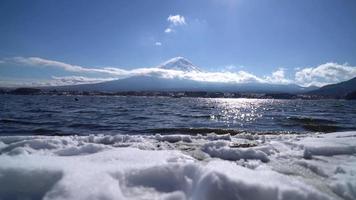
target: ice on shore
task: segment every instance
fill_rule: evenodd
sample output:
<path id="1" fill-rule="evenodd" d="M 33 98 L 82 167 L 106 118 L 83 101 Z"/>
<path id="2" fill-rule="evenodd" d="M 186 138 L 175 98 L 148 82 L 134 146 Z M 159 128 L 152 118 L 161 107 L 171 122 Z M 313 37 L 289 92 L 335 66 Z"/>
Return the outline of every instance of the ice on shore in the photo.
<path id="1" fill-rule="evenodd" d="M 263 162 L 268 162 L 269 160 L 268 156 L 263 151 L 253 148 L 230 148 L 226 142 L 218 141 L 220 142 L 214 142 L 206 143 L 201 149 L 212 157 L 215 157 L 220 158 L 224 160 L 233 160 L 231 161 L 243 159 L 248 160 L 253 159 L 260 160 Z"/>
<path id="2" fill-rule="evenodd" d="M 227 199 L 356 199 L 356 132 L 339 132 L 327 134 L 283 135 L 217 135 L 213 134 L 192 136 L 184 135 L 121 135 L 111 136 L 107 135 L 75 136 L 0 136 L 0 199 L 172 199 L 202 199 L 206 200 Z"/>

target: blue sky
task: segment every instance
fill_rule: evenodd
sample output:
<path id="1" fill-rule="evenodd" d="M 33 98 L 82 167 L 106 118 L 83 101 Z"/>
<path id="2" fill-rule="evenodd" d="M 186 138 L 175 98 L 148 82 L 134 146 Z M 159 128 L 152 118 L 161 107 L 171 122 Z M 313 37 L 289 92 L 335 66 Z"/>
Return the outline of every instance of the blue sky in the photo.
<path id="1" fill-rule="evenodd" d="M 0 8 L 0 84 L 24 83 L 28 80 L 33 81 L 50 81 L 58 77 L 78 77 L 102 80 L 106 78 L 116 78 L 115 74 L 86 72 L 85 70 L 75 71 L 55 66 L 56 62 L 88 68 L 118 68 L 128 71 L 138 68 L 153 67 L 173 57 L 180 56 L 187 58 L 204 70 L 211 72 L 245 72 L 267 81 L 273 77 L 285 80 L 289 83 L 295 83 L 303 85 L 322 85 L 347 79 L 356 75 L 356 0 L 302 0 L 298 1 L 288 0 L 270 0 L 266 1 L 248 0 L 206 0 L 202 1 L 166 0 L 139 1 L 133 0 L 124 1 L 108 0 L 103 1 L 79 0 L 74 1 L 46 0 L 29 1 L 23 0 L 1 0 Z M 51 65 L 35 62 L 29 62 L 33 56 L 51 62 Z"/>

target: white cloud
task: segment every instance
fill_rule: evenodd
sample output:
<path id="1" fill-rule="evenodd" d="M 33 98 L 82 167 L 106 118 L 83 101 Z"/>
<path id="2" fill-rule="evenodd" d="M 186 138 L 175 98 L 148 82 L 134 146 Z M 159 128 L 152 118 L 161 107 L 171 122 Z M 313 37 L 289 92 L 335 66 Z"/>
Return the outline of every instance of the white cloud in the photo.
<path id="1" fill-rule="evenodd" d="M 155 42 L 155 46 L 162 46 L 162 43 L 160 42 Z"/>
<path id="2" fill-rule="evenodd" d="M 62 62 L 51 60 L 35 57 L 14 57 L 16 58 L 7 59 L 7 61 L 17 64 L 33 66 L 38 67 L 47 67 L 60 68 L 66 71 L 84 74 L 97 74 L 98 78 L 89 78 L 82 76 L 75 76 L 59 77 L 53 76 L 51 81 L 46 82 L 46 81 L 41 84 L 50 85 L 65 85 L 72 84 L 91 83 L 123 78 L 139 75 L 155 76 L 165 78 L 173 78 L 188 79 L 198 81 L 233 83 L 260 82 L 264 82 L 264 79 L 258 77 L 250 73 L 245 71 L 231 72 L 186 72 L 174 70 L 168 70 L 156 67 L 148 68 L 140 68 L 129 70 L 125 70 L 117 68 L 110 67 L 98 68 L 90 68 L 82 66 L 74 65 Z M 112 76 L 109 78 L 100 78 L 100 74 L 108 75 Z"/>
<path id="3" fill-rule="evenodd" d="M 179 15 L 169 15 L 169 18 L 168 16 L 167 20 L 169 23 L 169 27 L 164 30 L 165 33 L 169 33 L 174 32 L 175 29 L 173 28 L 179 26 L 186 25 L 185 17 L 178 14 Z"/>
<path id="4" fill-rule="evenodd" d="M 173 32 L 173 29 L 170 28 L 166 28 L 164 32 L 166 33 L 170 33 Z"/>
<path id="5" fill-rule="evenodd" d="M 237 66 L 235 65 L 228 65 L 221 67 L 223 68 L 223 72 L 227 72 L 225 71 L 229 72 L 232 72 L 240 70 L 246 67 L 242 65 Z"/>
<path id="6" fill-rule="evenodd" d="M 167 19 L 167 21 L 171 23 L 171 25 L 175 26 L 184 25 L 186 24 L 184 16 L 182 16 L 178 14 L 179 15 L 170 15 Z"/>
<path id="7" fill-rule="evenodd" d="M 321 86 L 347 80 L 356 77 L 356 67 L 350 66 L 346 64 L 342 65 L 335 63 L 328 63 L 315 67 L 301 68 L 295 71 L 294 81 L 285 77 L 285 69 L 280 68 L 275 71 L 269 76 L 259 77 L 249 72 L 236 69 L 239 67 L 231 66 L 226 67 L 226 68 L 234 71 L 210 72 L 199 72 L 195 71 L 191 72 L 187 72 L 163 69 L 158 67 L 144 68 L 138 68 L 130 70 L 126 70 L 113 67 L 93 68 L 70 64 L 53 60 L 45 59 L 37 57 L 15 57 L 3 60 L 6 62 L 11 62 L 12 64 L 25 65 L 36 67 L 50 67 L 63 69 L 68 72 L 72 72 L 76 74 L 80 73 L 80 76 L 75 76 L 59 77 L 53 76 L 51 80 L 42 84 L 49 84 L 62 85 L 88 83 L 92 83 L 124 78 L 139 75 L 155 76 L 165 78 L 173 78 L 188 79 L 198 81 L 230 83 L 246 83 L 250 82 L 280 84 L 288 84 L 295 83 L 304 86 L 312 86 L 310 85 Z M 82 75 L 90 74 L 90 77 L 96 76 L 94 78 L 89 78 Z"/>
<path id="8" fill-rule="evenodd" d="M 52 76 L 51 79 L 44 79 L 40 80 L 36 79 L 6 79 L 0 80 L 0 85 L 8 87 L 24 87 L 22 86 L 31 87 L 37 87 L 56 86 L 74 85 L 83 84 L 87 84 L 103 82 L 108 81 L 115 80 L 118 78 L 93 78 L 81 76 L 66 76 L 62 77 Z"/>
<path id="9" fill-rule="evenodd" d="M 275 84 L 289 84 L 293 83 L 293 81 L 286 78 L 285 77 L 285 70 L 284 68 L 281 68 L 277 69 L 277 70 L 273 72 L 271 76 L 266 76 L 265 78 L 267 82 Z"/>
<path id="10" fill-rule="evenodd" d="M 300 85 L 305 86 L 310 86 L 312 85 L 317 86 L 321 86 L 325 85 L 339 82 L 347 80 L 356 77 L 356 67 L 347 65 L 348 64 L 343 64 L 343 65 L 335 63 L 326 63 L 315 67 L 311 67 L 305 68 L 298 70 L 295 74 L 295 82 Z"/>
<path id="11" fill-rule="evenodd" d="M 7 62 L 13 62 L 13 63 L 26 65 L 44 67 L 51 67 L 60 68 L 66 71 L 72 72 L 91 73 L 103 73 L 113 75 L 120 75 L 125 74 L 125 70 L 124 70 L 117 68 L 110 67 L 98 68 L 89 68 L 81 66 L 75 65 L 70 64 L 58 61 L 50 60 L 37 57 L 13 57 L 15 58 L 11 58 L 7 59 Z"/>
<path id="12" fill-rule="evenodd" d="M 233 72 L 198 72 L 194 71 L 190 72 L 186 72 L 173 70 L 166 70 L 155 68 L 151 68 L 146 71 L 142 71 L 142 69 L 138 69 L 140 70 L 142 74 L 160 76 L 158 77 L 167 78 L 172 78 L 187 79 L 191 80 L 209 82 L 232 83 L 241 83 L 260 82 L 264 82 L 264 80 L 250 73 L 245 71 Z"/>
<path id="13" fill-rule="evenodd" d="M 115 80 L 118 78 L 95 78 L 80 76 L 64 76 L 62 77 L 52 76 L 52 85 L 70 85 L 85 84 L 96 83 Z"/>

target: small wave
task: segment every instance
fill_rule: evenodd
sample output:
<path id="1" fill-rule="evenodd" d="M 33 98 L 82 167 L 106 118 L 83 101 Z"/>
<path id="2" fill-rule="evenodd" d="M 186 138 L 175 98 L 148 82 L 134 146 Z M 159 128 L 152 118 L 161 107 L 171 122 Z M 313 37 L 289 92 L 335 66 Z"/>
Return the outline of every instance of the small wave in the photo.
<path id="1" fill-rule="evenodd" d="M 235 135 L 248 133 L 249 134 L 258 134 L 269 135 L 290 134 L 298 134 L 302 132 L 292 131 L 257 131 L 233 129 L 213 128 L 186 128 L 182 127 L 184 128 L 162 128 L 150 129 L 143 131 L 146 132 L 156 134 L 171 135 L 169 134 L 195 135 L 200 134 L 205 135 L 210 133 L 214 133 L 219 135 L 226 134 Z"/>
<path id="2" fill-rule="evenodd" d="M 189 135 L 198 135 L 196 134 L 206 135 L 210 133 L 214 133 L 218 135 L 228 134 L 233 135 L 243 134 L 262 135 L 270 135 L 291 134 L 299 134 L 304 133 L 306 132 L 296 131 L 291 131 L 285 130 L 281 131 L 279 130 L 273 131 L 271 130 L 267 131 L 249 130 L 235 129 L 213 128 L 190 128 L 186 127 L 178 128 L 173 127 L 171 128 L 164 128 L 148 129 L 140 133 L 144 133 L 168 135 L 176 134 Z"/>
<path id="3" fill-rule="evenodd" d="M 25 111 L 25 112 L 36 113 L 61 113 L 61 111 L 49 110 L 38 108 L 40 109 L 30 109 Z"/>
<path id="4" fill-rule="evenodd" d="M 86 123 L 71 123 L 73 124 L 69 124 L 68 127 L 73 128 L 78 128 L 93 129 L 97 129 L 108 128 L 108 126 L 100 124 Z"/>
<path id="5" fill-rule="evenodd" d="M 67 134 L 62 132 L 58 130 L 43 128 L 39 128 L 32 130 L 32 134 L 36 135 L 53 136 L 63 136 L 72 135 L 67 133 Z"/>
<path id="6" fill-rule="evenodd" d="M 282 125 L 287 126 L 299 126 L 308 131 L 325 132 L 333 132 L 342 130 L 343 128 L 337 125 L 337 122 L 332 120 L 326 119 L 315 118 L 305 117 L 287 117 L 288 122 L 285 124 Z"/>
<path id="7" fill-rule="evenodd" d="M 214 133 L 213 132 L 217 134 L 226 134 L 230 133 L 231 135 L 235 135 L 243 132 L 243 131 L 231 129 L 227 129 L 211 128 L 159 128 L 155 129 L 150 129 L 147 131 L 151 133 L 170 134 L 187 134 L 191 135 L 202 134 Z"/>
<path id="8" fill-rule="evenodd" d="M 326 133 L 339 131 L 343 129 L 343 128 L 338 126 L 332 125 L 314 125 L 306 124 L 308 125 L 303 125 L 302 127 L 307 130 L 309 131 L 324 132 Z"/>
<path id="9" fill-rule="evenodd" d="M 176 114 L 176 116 L 184 118 L 195 118 L 210 119 L 211 117 L 211 115 L 194 115 L 180 114 Z"/>
<path id="10" fill-rule="evenodd" d="M 99 112 L 95 110 L 94 110 L 77 110 L 72 113 L 86 114 L 97 113 Z"/>
<path id="11" fill-rule="evenodd" d="M 147 117 L 141 116 L 139 117 L 134 117 L 130 119 L 132 120 L 147 120 L 151 118 Z"/>
<path id="12" fill-rule="evenodd" d="M 303 123 L 307 123 L 322 124 L 336 124 L 337 122 L 332 120 L 326 119 L 315 118 L 303 117 L 288 117 L 286 118 L 292 121 Z"/>
<path id="13" fill-rule="evenodd" d="M 14 124 L 21 125 L 37 126 L 48 125 L 58 125 L 62 123 L 55 121 L 40 121 L 38 122 L 26 120 L 12 119 L 8 119 L 8 118 L 6 119 L 0 119 L 0 124 L 9 124 L 16 125 Z"/>
<path id="14" fill-rule="evenodd" d="M 1 119 L 0 122 L 6 124 L 16 124 L 31 125 L 39 125 L 43 123 L 28 121 L 13 119 Z"/>

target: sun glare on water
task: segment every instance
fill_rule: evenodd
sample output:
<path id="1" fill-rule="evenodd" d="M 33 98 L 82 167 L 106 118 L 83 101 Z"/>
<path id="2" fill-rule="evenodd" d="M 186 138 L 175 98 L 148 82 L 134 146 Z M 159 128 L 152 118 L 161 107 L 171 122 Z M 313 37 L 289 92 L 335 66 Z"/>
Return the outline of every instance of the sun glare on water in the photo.
<path id="1" fill-rule="evenodd" d="M 208 99 L 209 103 L 214 105 L 217 109 L 215 111 L 211 116 L 211 120 L 216 120 L 224 122 L 228 126 L 232 124 L 239 124 L 242 126 L 246 123 L 254 121 L 263 116 L 262 112 L 269 108 L 268 107 L 272 100 L 250 99 L 229 99 L 225 98 L 223 99 Z"/>

